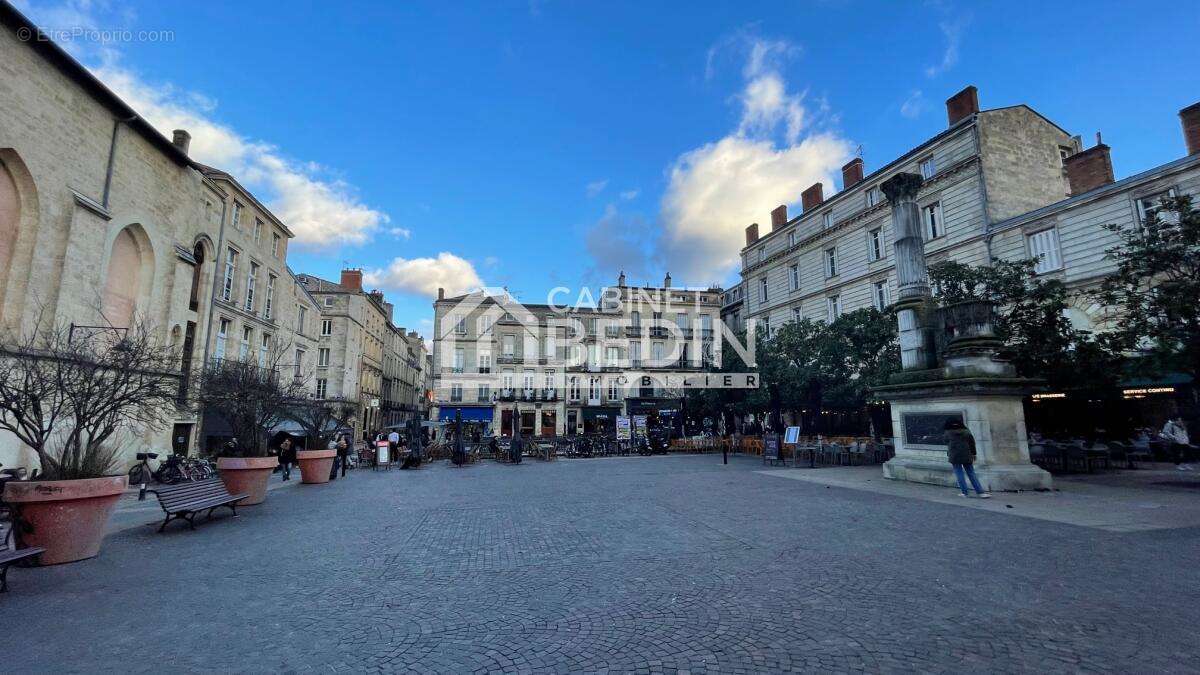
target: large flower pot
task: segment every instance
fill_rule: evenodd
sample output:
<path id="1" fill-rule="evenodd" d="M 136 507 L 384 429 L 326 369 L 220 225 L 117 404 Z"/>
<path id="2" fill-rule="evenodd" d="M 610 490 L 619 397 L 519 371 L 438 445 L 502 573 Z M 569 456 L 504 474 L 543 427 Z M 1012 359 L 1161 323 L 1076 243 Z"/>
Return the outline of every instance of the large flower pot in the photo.
<path id="1" fill-rule="evenodd" d="M 337 451 L 333 448 L 323 450 L 302 450 L 297 452 L 297 459 L 300 469 L 302 483 L 309 484 L 329 483 L 329 477 Z"/>
<path id="2" fill-rule="evenodd" d="M 20 534 L 24 546 L 46 548 L 39 561 L 44 565 L 66 563 L 93 557 L 98 554 L 108 522 L 120 497 L 127 487 L 127 476 L 113 476 L 99 478 L 56 481 L 10 481 L 4 487 L 4 501 L 18 506 L 21 519 L 29 524 L 31 530 Z"/>
<path id="3" fill-rule="evenodd" d="M 268 482 L 271 473 L 278 464 L 277 457 L 219 457 L 217 463 L 219 474 L 227 490 L 232 494 L 247 494 L 248 496 L 236 504 L 240 506 L 260 504 L 266 499 Z"/>

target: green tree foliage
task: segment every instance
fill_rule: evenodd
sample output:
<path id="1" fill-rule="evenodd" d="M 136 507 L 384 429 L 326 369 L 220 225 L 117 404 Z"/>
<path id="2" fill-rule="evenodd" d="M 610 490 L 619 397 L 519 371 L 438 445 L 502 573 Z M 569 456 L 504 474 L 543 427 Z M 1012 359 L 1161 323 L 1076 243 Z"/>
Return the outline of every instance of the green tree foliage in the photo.
<path id="1" fill-rule="evenodd" d="M 1053 388 L 1094 388 L 1113 384 L 1120 371 L 1111 352 L 1089 332 L 1076 329 L 1065 314 L 1071 297 L 1062 281 L 1034 274 L 1035 259 L 1016 261 L 997 261 L 989 266 L 974 267 L 953 261 L 941 262 L 929 268 L 930 281 L 938 292 L 937 299 L 943 306 L 969 300 L 984 299 L 997 303 L 996 335 L 1006 343 L 999 356 L 1011 360 L 1020 375 L 1046 379 Z"/>
<path id="2" fill-rule="evenodd" d="M 1193 208 L 1189 197 L 1162 199 L 1161 206 L 1149 213 L 1144 227 L 1106 226 L 1120 237 L 1121 243 L 1108 251 L 1108 255 L 1117 265 L 1117 271 L 1106 279 L 1096 297 L 1106 305 L 1119 308 L 1108 337 L 1114 349 L 1140 352 L 1143 357 L 1135 360 L 1138 367 L 1149 374 L 1175 372 L 1190 375 L 1194 381 L 1200 378 L 1200 212 Z"/>

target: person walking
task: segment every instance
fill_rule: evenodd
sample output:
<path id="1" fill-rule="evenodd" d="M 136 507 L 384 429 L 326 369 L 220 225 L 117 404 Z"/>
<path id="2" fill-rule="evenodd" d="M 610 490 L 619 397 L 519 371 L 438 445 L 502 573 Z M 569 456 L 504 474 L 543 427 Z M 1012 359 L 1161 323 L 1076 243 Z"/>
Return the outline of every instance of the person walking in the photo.
<path id="1" fill-rule="evenodd" d="M 297 456 L 293 441 L 290 437 L 285 437 L 281 442 L 279 446 L 279 464 L 282 470 L 282 481 L 290 480 L 290 474 L 292 467 L 297 461 Z"/>
<path id="2" fill-rule="evenodd" d="M 329 445 L 329 449 L 334 449 L 336 452 L 329 476 L 330 480 L 336 480 L 338 476 L 340 466 L 342 475 L 345 476 L 345 458 L 348 451 L 347 448 L 348 444 L 344 435 L 342 435 L 330 441 Z"/>
<path id="3" fill-rule="evenodd" d="M 973 468 L 973 463 L 976 452 L 975 440 L 961 420 L 953 419 L 944 424 L 946 442 L 948 446 L 948 458 L 953 468 L 962 497 L 968 497 L 969 493 L 966 481 L 968 478 L 972 486 L 980 498 L 988 499 L 992 496 L 981 487 Z"/>
<path id="4" fill-rule="evenodd" d="M 1173 419 L 1168 419 L 1163 428 L 1160 435 L 1169 443 L 1177 470 L 1182 471 L 1191 471 L 1192 467 L 1184 462 L 1186 451 L 1190 449 L 1190 438 L 1181 416 Z"/>

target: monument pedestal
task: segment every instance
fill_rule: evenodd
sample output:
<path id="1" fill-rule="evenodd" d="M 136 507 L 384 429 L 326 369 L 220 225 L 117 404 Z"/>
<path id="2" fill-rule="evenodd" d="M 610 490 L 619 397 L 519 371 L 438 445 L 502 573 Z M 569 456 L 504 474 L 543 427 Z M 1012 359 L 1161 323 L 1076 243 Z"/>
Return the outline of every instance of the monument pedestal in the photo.
<path id="1" fill-rule="evenodd" d="M 886 385 L 875 389 L 876 395 L 890 402 L 896 455 L 883 466 L 884 477 L 891 479 L 958 487 L 952 466 L 948 461 L 944 437 L 944 423 L 951 418 L 961 419 L 974 438 L 977 452 L 975 470 L 984 489 L 1000 491 L 1051 489 L 1051 475 L 1030 462 L 1022 402 L 1023 397 L 1036 382 L 1025 378 L 985 376 L 946 379 L 944 370 L 938 369 L 910 374 L 918 381 Z"/>

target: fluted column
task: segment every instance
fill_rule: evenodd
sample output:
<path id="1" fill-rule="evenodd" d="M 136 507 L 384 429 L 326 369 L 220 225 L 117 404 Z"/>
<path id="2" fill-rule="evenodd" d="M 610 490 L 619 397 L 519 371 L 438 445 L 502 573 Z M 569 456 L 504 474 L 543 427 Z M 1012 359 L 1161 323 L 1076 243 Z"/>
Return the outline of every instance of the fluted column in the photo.
<path id="1" fill-rule="evenodd" d="M 898 299 L 896 307 L 903 370 L 918 370 L 936 367 L 936 348 L 931 324 L 931 294 L 925 257 L 922 227 L 916 197 L 924 179 L 918 174 L 900 173 L 885 181 L 880 187 L 891 204 L 895 261 L 898 283 Z"/>

